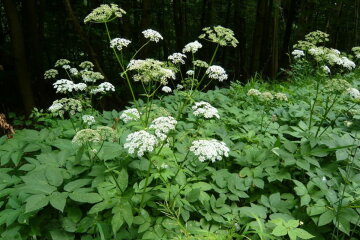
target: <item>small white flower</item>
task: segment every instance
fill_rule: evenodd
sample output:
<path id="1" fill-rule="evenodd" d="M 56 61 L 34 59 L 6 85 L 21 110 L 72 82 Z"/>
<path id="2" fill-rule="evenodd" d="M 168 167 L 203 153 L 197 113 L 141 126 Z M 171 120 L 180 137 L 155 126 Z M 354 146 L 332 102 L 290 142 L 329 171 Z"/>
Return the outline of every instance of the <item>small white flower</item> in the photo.
<path id="1" fill-rule="evenodd" d="M 210 139 L 212 140 L 201 140 L 193 141 L 190 150 L 192 152 L 198 157 L 199 161 L 203 162 L 207 160 L 214 162 L 218 160 L 222 160 L 223 157 L 228 157 L 230 149 L 228 148 L 224 142 L 219 141 L 215 139 Z"/>
<path id="2" fill-rule="evenodd" d="M 66 70 L 71 68 L 71 66 L 69 65 L 63 65 L 62 68 Z"/>
<path id="3" fill-rule="evenodd" d="M 53 85 L 56 90 L 56 93 L 68 93 L 73 91 L 74 89 L 74 85 L 75 85 L 72 81 L 65 79 L 59 79 L 61 80 L 57 80 Z"/>
<path id="4" fill-rule="evenodd" d="M 331 71 L 329 67 L 325 65 L 324 65 L 320 68 L 322 69 L 324 73 L 329 74 L 331 73 Z"/>
<path id="5" fill-rule="evenodd" d="M 135 132 L 128 135 L 126 139 L 126 143 L 124 144 L 124 148 L 127 149 L 129 154 L 134 154 L 136 153 L 138 157 L 142 157 L 143 156 L 145 152 L 150 152 L 154 151 L 155 148 L 158 143 L 157 137 L 143 130 L 142 130 Z"/>
<path id="6" fill-rule="evenodd" d="M 192 76 L 194 75 L 194 71 L 192 70 L 188 70 L 186 73 L 187 75 Z"/>
<path id="7" fill-rule="evenodd" d="M 275 99 L 274 98 L 273 94 L 269 92 L 264 92 L 260 94 L 262 95 L 261 96 L 263 100 L 268 101 Z"/>
<path id="8" fill-rule="evenodd" d="M 131 42 L 132 41 L 122 38 L 115 38 L 110 41 L 110 46 L 111 48 L 115 48 L 115 47 L 120 51 L 125 47 L 127 47 Z"/>
<path id="9" fill-rule="evenodd" d="M 136 108 L 134 108 L 130 109 L 124 110 L 120 116 L 120 119 L 126 123 L 131 121 L 135 121 L 140 119 L 140 114 Z"/>
<path id="10" fill-rule="evenodd" d="M 44 74 L 44 79 L 51 79 L 56 77 L 58 73 L 59 72 L 55 69 L 51 69 L 47 70 Z"/>
<path id="11" fill-rule="evenodd" d="M 209 78 L 217 80 L 220 82 L 221 82 L 227 79 L 228 77 L 228 76 L 225 71 L 222 67 L 216 65 L 212 65 L 206 70 L 206 74 L 208 74 Z"/>
<path id="12" fill-rule="evenodd" d="M 168 93 L 172 92 L 172 89 L 170 87 L 166 86 L 164 86 L 163 88 L 162 86 L 162 91 L 166 93 Z"/>
<path id="13" fill-rule="evenodd" d="M 350 126 L 354 123 L 353 122 L 349 121 L 344 121 L 344 125 L 347 127 L 352 127 Z"/>
<path id="14" fill-rule="evenodd" d="M 75 68 L 70 68 L 70 70 L 69 70 L 71 74 L 75 76 L 79 74 L 79 71 Z"/>
<path id="15" fill-rule="evenodd" d="M 305 55 L 304 51 L 295 49 L 294 51 L 293 49 L 292 55 L 293 55 L 295 59 L 301 58 L 302 56 L 306 56 Z"/>
<path id="16" fill-rule="evenodd" d="M 155 135 L 160 139 L 163 141 L 166 139 L 168 133 L 172 130 L 174 130 L 177 123 L 177 122 L 173 117 L 169 116 L 170 117 L 159 117 L 153 120 L 149 128 L 155 130 Z"/>
<path id="17" fill-rule="evenodd" d="M 99 72 L 94 72 L 90 70 L 83 70 L 82 72 L 81 70 L 81 75 L 84 82 L 90 82 L 94 83 L 99 80 L 104 79 L 104 76 Z"/>
<path id="18" fill-rule="evenodd" d="M 82 118 L 83 122 L 88 125 L 89 125 L 89 126 L 94 124 L 96 122 L 94 116 L 90 115 L 83 115 Z"/>
<path id="19" fill-rule="evenodd" d="M 87 88 L 87 84 L 83 83 L 77 83 L 79 84 L 74 84 L 74 86 L 73 86 L 75 91 L 83 91 Z"/>
<path id="20" fill-rule="evenodd" d="M 187 56 L 181 53 L 174 53 L 168 57 L 168 61 L 169 59 L 172 63 L 177 64 L 185 64 L 185 62 L 183 58 L 187 58 L 185 57 Z"/>
<path id="21" fill-rule="evenodd" d="M 261 94 L 261 92 L 259 90 L 255 89 L 249 89 L 247 93 L 248 96 L 260 96 Z"/>
<path id="22" fill-rule="evenodd" d="M 195 42 L 191 42 L 186 45 L 185 46 L 182 51 L 184 53 L 189 52 L 196 53 L 201 47 L 202 49 L 202 44 L 197 41 L 193 41 Z"/>
<path id="23" fill-rule="evenodd" d="M 163 40 L 163 38 L 160 33 L 156 31 L 151 29 L 147 29 L 142 32 L 145 38 L 151 40 L 149 41 L 159 42 L 159 40 Z"/>
<path id="24" fill-rule="evenodd" d="M 283 93 L 279 93 L 281 92 L 275 94 L 275 98 L 281 101 L 288 101 L 287 95 Z"/>
<path id="25" fill-rule="evenodd" d="M 322 181 L 326 182 L 327 180 L 325 176 L 323 176 L 322 179 Z"/>
<path id="26" fill-rule="evenodd" d="M 342 62 L 342 66 L 348 69 L 349 70 L 351 70 L 355 68 L 356 67 L 355 63 L 346 57 L 343 57 L 341 58 Z"/>
<path id="27" fill-rule="evenodd" d="M 179 90 L 183 89 L 184 88 L 183 85 L 177 84 L 176 89 Z"/>
<path id="28" fill-rule="evenodd" d="M 85 129 L 78 131 L 75 135 L 72 140 L 73 143 L 80 144 L 84 144 L 88 142 L 93 143 L 98 143 L 101 141 L 101 137 L 97 130 L 90 129 Z"/>
<path id="29" fill-rule="evenodd" d="M 113 92 L 115 91 L 115 87 L 110 83 L 108 82 L 104 82 L 102 83 L 98 86 L 90 91 L 91 94 L 104 93 L 112 91 Z"/>
<path id="30" fill-rule="evenodd" d="M 347 91 L 352 98 L 357 99 L 355 98 L 360 98 L 360 93 L 358 89 L 354 88 L 351 88 L 347 89 Z"/>
<path id="31" fill-rule="evenodd" d="M 217 118 L 219 119 L 220 117 L 218 113 L 218 110 L 212 106 L 207 102 L 202 101 L 200 102 L 195 102 L 195 104 L 196 105 L 192 106 L 193 114 L 196 116 L 202 116 L 207 119 L 216 117 Z"/>
<path id="32" fill-rule="evenodd" d="M 162 163 L 160 167 L 161 169 L 165 169 L 169 168 L 169 165 L 168 165 L 164 163 Z"/>

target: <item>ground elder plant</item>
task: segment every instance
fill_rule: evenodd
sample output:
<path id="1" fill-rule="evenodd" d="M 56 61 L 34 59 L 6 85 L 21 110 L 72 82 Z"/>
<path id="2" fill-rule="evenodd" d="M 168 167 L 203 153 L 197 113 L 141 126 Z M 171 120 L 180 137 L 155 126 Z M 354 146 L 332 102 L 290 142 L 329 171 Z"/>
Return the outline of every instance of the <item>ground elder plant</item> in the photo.
<path id="1" fill-rule="evenodd" d="M 49 126 L 37 130 L 25 129 L 16 131 L 11 139 L 4 137 L 0 139 L 0 239 L 90 240 L 119 239 L 252 239 L 256 240 L 279 239 L 359 239 L 359 210 L 359 130 L 360 116 L 359 97 L 359 82 L 354 75 L 341 75 L 347 68 L 334 77 L 333 65 L 329 64 L 331 74 L 324 74 L 319 67 L 313 79 L 297 77 L 297 81 L 278 84 L 268 84 L 252 81 L 246 85 L 232 83 L 230 88 L 202 91 L 211 83 L 228 81 L 228 75 L 216 60 L 217 53 L 224 47 L 235 47 L 238 43 L 231 30 L 220 26 L 205 28 L 199 39 L 186 44 L 181 53 L 174 53 L 164 59 L 138 58 L 140 52 L 147 47 L 155 47 L 165 38 L 154 29 L 138 30 L 144 45 L 133 52 L 131 59 L 123 59 L 122 51 L 130 51 L 131 40 L 109 32 L 109 25 L 127 15 L 117 4 L 103 4 L 86 16 L 84 23 L 95 23 L 104 29 L 110 43 L 105 46 L 112 50 L 121 73 L 117 81 L 126 81 L 134 103 L 122 111 L 100 111 L 93 107 L 95 100 L 106 94 L 116 94 L 115 89 L 88 60 L 76 66 L 67 59 L 57 60 L 55 68 L 45 72 L 44 78 L 51 80 L 55 90 L 61 97 L 48 108 Z M 316 63 L 309 51 L 327 41 L 329 35 L 319 32 L 308 34 L 293 53 L 294 59 L 309 64 L 293 66 L 299 70 Z M 204 40 L 212 43 L 213 53 L 210 59 L 199 59 L 199 52 L 205 50 Z M 134 84 L 142 87 L 142 92 L 135 92 Z M 337 57 L 343 59 L 340 52 Z"/>

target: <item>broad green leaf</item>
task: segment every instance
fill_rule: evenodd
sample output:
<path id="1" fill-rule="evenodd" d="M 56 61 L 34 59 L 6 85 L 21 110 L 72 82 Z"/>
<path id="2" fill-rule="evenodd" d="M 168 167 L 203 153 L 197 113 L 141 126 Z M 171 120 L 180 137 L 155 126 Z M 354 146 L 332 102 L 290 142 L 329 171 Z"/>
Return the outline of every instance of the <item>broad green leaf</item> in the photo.
<path id="1" fill-rule="evenodd" d="M 273 235 L 278 236 L 285 236 L 287 233 L 287 228 L 281 225 L 277 225 L 272 232 Z"/>
<path id="2" fill-rule="evenodd" d="M 117 232 L 121 227 L 124 223 L 124 219 L 120 212 L 119 212 L 115 214 L 114 215 L 112 218 L 111 223 L 112 229 L 115 235 Z"/>
<path id="3" fill-rule="evenodd" d="M 55 192 L 51 194 L 50 199 L 50 204 L 55 208 L 62 212 L 63 212 L 66 202 L 67 196 L 68 198 L 68 193 L 62 192 L 64 193 L 57 192 Z"/>
<path id="4" fill-rule="evenodd" d="M 197 202 L 195 201 L 199 200 L 200 193 L 200 189 L 198 188 L 194 188 L 196 189 L 192 189 L 187 195 L 186 199 L 190 202 Z"/>
<path id="5" fill-rule="evenodd" d="M 75 192 L 70 193 L 69 196 L 72 200 L 79 202 L 86 203 L 96 203 L 102 201 L 102 197 L 97 193 L 86 193 L 74 191 Z"/>
<path id="6" fill-rule="evenodd" d="M 61 185 L 63 181 L 63 177 L 60 168 L 50 166 L 46 168 L 45 174 L 49 184 L 57 187 Z"/>
<path id="7" fill-rule="evenodd" d="M 118 176 L 117 181 L 120 187 L 122 192 L 124 192 L 126 189 L 128 185 L 128 174 L 126 169 L 124 167 L 118 174 Z"/>
<path id="8" fill-rule="evenodd" d="M 87 185 L 91 183 L 91 179 L 79 179 L 68 183 L 64 186 L 64 190 L 70 192 Z"/>
<path id="9" fill-rule="evenodd" d="M 305 230 L 304 229 L 296 228 L 298 229 L 294 229 L 293 232 L 295 232 L 298 237 L 302 239 L 310 239 L 314 237 L 316 237 L 312 235 Z"/>
<path id="10" fill-rule="evenodd" d="M 43 194 L 39 194 L 37 195 L 33 195 L 26 199 L 26 203 L 25 210 L 26 213 L 38 210 L 48 205 L 49 201 L 49 197 Z"/>

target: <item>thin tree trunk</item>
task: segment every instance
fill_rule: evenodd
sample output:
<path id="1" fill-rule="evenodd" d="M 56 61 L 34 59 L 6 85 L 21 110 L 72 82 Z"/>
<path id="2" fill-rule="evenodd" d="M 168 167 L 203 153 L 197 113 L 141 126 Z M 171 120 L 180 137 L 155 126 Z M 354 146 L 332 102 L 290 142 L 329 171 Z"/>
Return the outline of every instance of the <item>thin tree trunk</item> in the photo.
<path id="1" fill-rule="evenodd" d="M 98 70 L 100 72 L 106 77 L 104 72 L 98 59 L 98 55 L 87 37 L 76 16 L 75 13 L 72 8 L 71 4 L 69 0 L 63 0 L 64 5 L 69 17 L 73 24 L 75 30 L 78 34 L 81 40 L 85 45 L 87 51 L 93 62 L 95 66 Z"/>
<path id="2" fill-rule="evenodd" d="M 360 4 L 360 0 L 358 0 L 356 1 L 355 16 L 355 27 L 354 31 L 355 41 L 355 45 L 358 45 L 358 34 L 359 18 L 359 12 Z"/>
<path id="3" fill-rule="evenodd" d="M 246 26 L 245 13 L 246 11 L 245 0 L 233 0 L 234 7 L 235 25 L 234 34 L 235 32 L 235 37 L 238 39 L 239 43 L 238 47 L 234 50 L 235 56 L 235 76 L 239 79 L 245 80 L 248 76 L 249 74 L 247 69 L 247 65 L 246 48 Z"/>
<path id="4" fill-rule="evenodd" d="M 279 35 L 278 37 L 279 31 L 279 13 L 281 5 L 281 0 L 274 0 L 273 5 L 273 34 L 271 50 L 272 60 L 271 58 L 270 75 L 271 79 L 275 79 L 278 71 L 279 65 Z"/>
<path id="5" fill-rule="evenodd" d="M 3 0 L 5 10 L 7 17 L 10 30 L 11 41 L 12 43 L 14 56 L 16 64 L 16 69 L 19 86 L 25 110 L 26 113 L 30 113 L 34 106 L 34 100 L 33 93 L 31 85 L 31 80 L 27 62 L 26 58 L 25 47 L 22 29 L 21 23 L 18 14 L 14 0 Z"/>
<path id="6" fill-rule="evenodd" d="M 173 0 L 173 5 L 172 3 L 173 9 L 173 18 L 175 30 L 176 38 L 176 42 L 177 50 L 180 50 L 183 46 L 184 42 L 183 41 L 184 33 L 183 14 L 182 10 L 181 1 L 179 0 Z"/>
<path id="7" fill-rule="evenodd" d="M 267 0 L 261 0 L 257 2 L 257 7 L 256 20 L 255 27 L 253 35 L 252 55 L 250 56 L 252 57 L 251 64 L 251 73 L 254 73 L 258 71 L 260 67 L 260 62 L 262 46 L 262 41 L 263 35 L 264 29 L 263 31 L 266 13 Z"/>

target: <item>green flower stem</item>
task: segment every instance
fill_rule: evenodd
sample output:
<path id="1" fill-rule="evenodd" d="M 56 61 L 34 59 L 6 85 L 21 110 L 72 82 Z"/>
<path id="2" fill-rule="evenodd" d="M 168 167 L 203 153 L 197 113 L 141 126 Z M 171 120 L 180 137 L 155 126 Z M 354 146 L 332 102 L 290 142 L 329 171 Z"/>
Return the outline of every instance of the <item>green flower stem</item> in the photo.
<path id="1" fill-rule="evenodd" d="M 130 60 L 130 61 L 134 59 L 139 52 L 147 45 L 150 43 L 150 40 L 148 41 L 144 44 L 138 49 Z"/>
<path id="2" fill-rule="evenodd" d="M 214 51 L 211 59 L 209 63 L 209 66 L 211 66 L 214 60 L 220 45 L 218 43 Z M 197 90 L 199 86 L 200 86 L 204 79 L 206 75 L 206 72 L 205 72 L 202 77 L 197 86 L 196 88 Z"/>
<path id="3" fill-rule="evenodd" d="M 127 82 L 132 95 L 132 97 L 136 106 L 139 112 L 139 106 L 134 93 L 130 80 L 126 71 L 126 70 L 121 62 L 119 57 L 114 47 L 113 49 L 114 55 L 115 55 L 117 60 L 125 75 L 126 80 Z M 111 41 L 111 38 L 109 30 L 106 22 L 105 21 L 105 26 L 107 33 L 109 41 Z"/>
<path id="4" fill-rule="evenodd" d="M 329 107 L 328 104 L 329 101 L 327 101 L 326 105 L 326 109 L 324 115 L 323 115 L 319 125 L 316 132 L 315 137 L 317 137 L 322 125 L 327 118 L 327 116 L 330 111 L 333 107 L 337 101 L 338 94 L 335 94 L 334 99 L 331 105 Z"/>
<path id="5" fill-rule="evenodd" d="M 316 103 L 316 102 L 318 98 L 319 92 L 320 82 L 321 81 L 317 80 L 316 89 L 316 93 L 315 98 L 312 106 L 310 103 L 310 105 L 311 107 L 309 120 L 309 124 L 308 129 L 310 133 L 312 123 L 312 119 L 314 110 Z"/>

